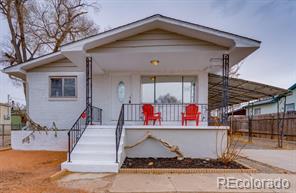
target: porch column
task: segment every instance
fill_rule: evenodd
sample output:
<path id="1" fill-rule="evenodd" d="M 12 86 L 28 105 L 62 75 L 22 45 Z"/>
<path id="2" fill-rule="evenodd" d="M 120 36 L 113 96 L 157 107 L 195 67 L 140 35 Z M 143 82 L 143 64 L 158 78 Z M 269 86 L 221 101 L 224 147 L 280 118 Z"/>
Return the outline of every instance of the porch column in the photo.
<path id="1" fill-rule="evenodd" d="M 87 115 L 87 119 L 88 123 L 92 124 L 93 113 L 92 108 L 92 57 L 86 57 L 86 103 Z"/>
<path id="2" fill-rule="evenodd" d="M 202 126 L 207 126 L 208 124 L 208 72 L 203 71 L 205 72 L 201 72 L 198 74 L 197 91 L 197 100 L 200 105 L 201 110 L 200 108 L 201 113 L 200 124 Z"/>
<path id="3" fill-rule="evenodd" d="M 229 96 L 229 61 L 229 54 L 223 54 L 222 74 L 223 89 L 222 90 L 222 106 L 222 123 L 225 125 L 227 125 L 228 117 L 228 108 L 229 102 L 228 104 Z"/>

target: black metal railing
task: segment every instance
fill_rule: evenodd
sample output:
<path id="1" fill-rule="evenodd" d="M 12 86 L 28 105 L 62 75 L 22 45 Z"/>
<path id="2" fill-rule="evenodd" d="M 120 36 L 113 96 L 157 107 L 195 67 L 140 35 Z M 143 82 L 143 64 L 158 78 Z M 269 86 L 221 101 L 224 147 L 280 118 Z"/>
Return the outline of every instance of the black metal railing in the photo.
<path id="1" fill-rule="evenodd" d="M 75 122 L 71 129 L 69 130 L 68 135 L 68 160 L 70 163 L 71 159 L 71 154 L 81 137 L 88 125 L 95 123 L 102 124 L 102 109 L 95 107 L 91 106 L 87 106 L 85 110 L 83 111 Z"/>
<path id="2" fill-rule="evenodd" d="M 92 121 L 93 123 L 102 125 L 102 109 L 97 107 L 94 107 L 93 105 L 92 110 L 92 114 L 91 112 L 92 116 Z"/>
<path id="3" fill-rule="evenodd" d="M 118 152 L 121 138 L 124 122 L 125 112 L 124 108 L 125 110 L 125 105 L 123 104 L 120 111 L 118 120 L 115 132 L 116 144 L 116 163 L 118 163 Z"/>
<path id="4" fill-rule="evenodd" d="M 182 118 L 182 112 L 185 112 L 185 109 L 188 104 L 189 106 L 189 103 L 181 103 L 179 104 L 152 104 L 154 107 L 154 112 L 160 112 L 161 114 L 161 121 L 164 122 L 181 122 Z M 143 104 L 124 104 L 124 110 L 125 118 L 124 116 L 125 121 L 143 121 L 144 117 L 143 116 L 142 108 Z M 191 104 L 196 104 L 199 108 L 199 112 L 201 112 L 200 119 L 201 122 L 207 122 L 208 120 L 208 105 L 204 104 L 190 103 Z"/>

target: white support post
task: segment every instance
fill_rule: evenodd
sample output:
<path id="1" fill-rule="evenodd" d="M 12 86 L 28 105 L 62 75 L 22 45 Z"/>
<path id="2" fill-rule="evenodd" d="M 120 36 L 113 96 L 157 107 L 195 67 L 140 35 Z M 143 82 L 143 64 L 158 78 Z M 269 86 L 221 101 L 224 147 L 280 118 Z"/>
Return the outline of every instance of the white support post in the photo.
<path id="1" fill-rule="evenodd" d="M 203 106 L 208 104 L 208 72 L 203 71 L 205 72 L 200 72 L 198 75 L 197 89 L 197 93 L 198 101 L 197 99 L 198 104 L 202 104 L 201 108 L 200 110 L 202 114 L 201 113 L 200 125 L 203 126 L 207 126 L 208 124 L 208 106 Z"/>

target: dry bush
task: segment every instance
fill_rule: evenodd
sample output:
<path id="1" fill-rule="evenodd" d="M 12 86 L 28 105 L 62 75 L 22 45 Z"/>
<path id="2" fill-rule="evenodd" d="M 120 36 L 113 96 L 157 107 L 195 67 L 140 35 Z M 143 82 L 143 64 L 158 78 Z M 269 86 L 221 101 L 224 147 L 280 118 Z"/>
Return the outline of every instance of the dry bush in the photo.
<path id="1" fill-rule="evenodd" d="M 216 134 L 216 144 L 217 154 L 218 160 L 226 164 L 233 162 L 237 160 L 242 150 L 246 145 L 246 143 L 242 144 L 238 142 L 240 142 L 240 137 L 242 136 L 238 135 L 236 136 L 232 134 L 232 130 L 231 125 L 229 129 L 230 133 L 230 134 L 226 136 L 224 132 L 223 136 L 221 138 L 220 144 L 219 146 L 221 147 L 218 147 L 218 131 Z M 225 137 L 227 137 L 227 144 L 225 148 L 223 142 Z M 216 125 L 222 125 L 217 122 Z M 219 152 L 217 151 L 220 150 Z"/>

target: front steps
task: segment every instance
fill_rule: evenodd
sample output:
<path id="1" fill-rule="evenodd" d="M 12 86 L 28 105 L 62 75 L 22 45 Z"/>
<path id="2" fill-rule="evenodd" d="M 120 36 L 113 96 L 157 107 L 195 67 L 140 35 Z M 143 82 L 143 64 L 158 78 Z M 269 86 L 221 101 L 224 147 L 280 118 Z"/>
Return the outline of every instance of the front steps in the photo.
<path id="1" fill-rule="evenodd" d="M 116 163 L 115 138 L 115 126 L 90 125 L 87 128 L 74 149 L 71 154 L 71 162 L 67 162 L 62 163 L 62 169 L 66 169 L 73 172 L 118 172 L 120 164 Z M 121 156 L 123 147 L 124 131 L 123 131 L 120 145 L 119 150 L 119 159 Z"/>

